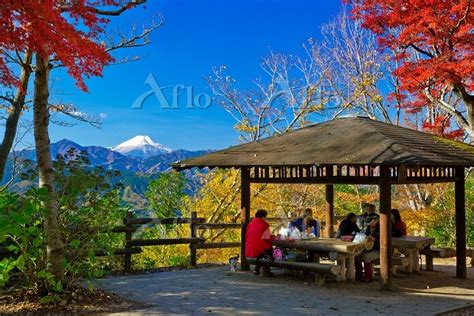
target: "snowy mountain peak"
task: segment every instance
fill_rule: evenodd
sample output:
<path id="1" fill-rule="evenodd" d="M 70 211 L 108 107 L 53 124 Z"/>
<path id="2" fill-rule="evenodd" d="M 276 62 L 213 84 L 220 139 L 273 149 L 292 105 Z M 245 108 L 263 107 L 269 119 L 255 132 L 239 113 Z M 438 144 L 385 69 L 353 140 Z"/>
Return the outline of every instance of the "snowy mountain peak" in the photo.
<path id="1" fill-rule="evenodd" d="M 137 157 L 148 157 L 159 154 L 166 153 L 170 153 L 172 150 L 168 148 L 163 145 L 156 142 L 147 135 L 138 135 L 118 145 L 111 148 L 112 150 L 128 156 Z"/>
<path id="2" fill-rule="evenodd" d="M 115 147 L 134 146 L 150 145 L 153 146 L 160 145 L 151 139 L 149 136 L 145 135 L 138 135 L 122 143 Z"/>

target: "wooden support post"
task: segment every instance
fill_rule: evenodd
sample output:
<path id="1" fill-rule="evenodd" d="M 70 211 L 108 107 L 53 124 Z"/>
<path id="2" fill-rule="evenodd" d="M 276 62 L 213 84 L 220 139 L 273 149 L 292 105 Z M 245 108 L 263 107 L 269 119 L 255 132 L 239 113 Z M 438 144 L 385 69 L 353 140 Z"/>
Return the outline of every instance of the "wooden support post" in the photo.
<path id="1" fill-rule="evenodd" d="M 326 225 L 325 229 L 326 233 L 326 237 L 331 238 L 334 236 L 334 187 L 332 184 L 328 184 L 327 186 L 326 184 Z"/>
<path id="2" fill-rule="evenodd" d="M 248 168 L 243 167 L 241 170 L 241 221 L 242 225 L 241 230 L 241 270 L 246 271 L 250 270 L 250 266 L 246 259 L 245 252 L 246 232 L 246 228 L 250 220 L 250 176 Z"/>
<path id="3" fill-rule="evenodd" d="M 390 168 L 387 166 L 380 166 L 380 181 L 379 185 L 380 199 L 380 265 L 381 287 L 383 289 L 390 289 L 392 281 L 392 247 L 391 224 L 391 185 Z"/>
<path id="4" fill-rule="evenodd" d="M 192 267 L 196 267 L 197 261 L 197 257 L 196 244 L 192 243 L 191 243 L 189 247 L 190 247 L 190 264 Z M 196 231 L 194 222 L 197 217 L 197 212 L 191 212 L 190 231 L 190 238 L 196 238 Z"/>
<path id="5" fill-rule="evenodd" d="M 430 256 L 426 255 L 425 258 L 426 271 L 434 271 L 433 258 L 434 257 Z"/>
<path id="6" fill-rule="evenodd" d="M 341 268 L 340 269 L 338 277 L 337 276 L 338 281 L 345 281 L 346 279 L 346 256 L 345 256 L 341 254 L 337 254 L 337 266 Z"/>
<path id="7" fill-rule="evenodd" d="M 131 259 L 132 253 L 128 252 L 124 254 L 124 270 L 127 274 L 131 272 Z M 132 233 L 131 231 L 127 231 L 126 233 L 125 231 L 125 250 L 132 248 L 133 247 L 129 246 L 129 241 L 133 240 L 132 239 Z M 128 211 L 126 215 L 126 219 L 128 219 L 132 218 L 133 214 L 131 211 Z"/>
<path id="8" fill-rule="evenodd" d="M 316 285 L 320 286 L 324 286 L 325 284 L 325 275 L 317 273 L 315 277 L 315 281 Z"/>
<path id="9" fill-rule="evenodd" d="M 464 167 L 456 167 L 456 177 L 457 179 L 455 183 L 455 195 L 456 239 L 456 278 L 467 278 L 466 257 L 466 227 L 465 204 L 465 174 Z"/>
<path id="10" fill-rule="evenodd" d="M 355 256 L 347 256 L 346 259 L 346 271 L 347 279 L 352 282 L 354 282 L 356 281 L 355 270 Z"/>

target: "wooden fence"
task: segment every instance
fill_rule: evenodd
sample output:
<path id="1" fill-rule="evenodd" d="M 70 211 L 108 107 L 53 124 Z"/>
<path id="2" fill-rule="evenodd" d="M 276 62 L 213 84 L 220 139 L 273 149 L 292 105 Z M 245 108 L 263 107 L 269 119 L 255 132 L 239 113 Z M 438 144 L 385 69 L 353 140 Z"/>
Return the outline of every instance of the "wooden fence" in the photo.
<path id="1" fill-rule="evenodd" d="M 206 223 L 204 218 L 199 218 L 196 212 L 192 212 L 190 218 L 132 218 L 132 212 L 128 212 L 124 221 L 124 226 L 116 227 L 111 231 L 125 233 L 125 248 L 114 250 L 113 255 L 123 255 L 123 267 L 125 272 L 131 272 L 132 255 L 142 253 L 142 247 L 168 245 L 189 244 L 190 254 L 190 266 L 196 266 L 197 260 L 197 250 L 213 249 L 234 248 L 242 247 L 240 242 L 218 242 L 206 243 L 205 239 L 197 236 L 197 231 L 209 230 L 232 229 L 242 229 L 241 223 Z M 133 233 L 137 231 L 142 225 L 172 225 L 185 224 L 189 225 L 189 237 L 185 238 L 159 239 L 132 239 Z M 275 228 L 288 224 L 289 218 L 267 218 L 266 220 Z M 105 253 L 100 253 L 96 252 L 96 255 L 108 255 Z"/>
<path id="2" fill-rule="evenodd" d="M 235 248 L 240 247 L 240 242 L 226 242 L 206 243 L 205 238 L 197 237 L 197 231 L 223 229 L 241 229 L 241 223 L 205 223 L 205 219 L 197 217 L 197 212 L 192 212 L 190 218 L 132 218 L 132 212 L 128 212 L 124 221 L 124 226 L 116 227 L 111 231 L 125 233 L 125 248 L 117 249 L 112 254 L 123 256 L 123 267 L 125 272 L 131 272 L 132 255 L 142 253 L 142 247 L 167 245 L 188 244 L 190 249 L 190 262 L 191 266 L 196 266 L 197 260 L 197 249 L 204 249 L 229 248 Z M 189 237 L 183 238 L 151 239 L 133 239 L 133 233 L 137 231 L 142 225 L 177 225 L 180 224 L 185 224 L 189 225 Z M 106 253 L 96 253 L 96 255 L 109 255 Z"/>
<path id="3" fill-rule="evenodd" d="M 196 266 L 197 260 L 197 250 L 213 249 L 234 248 L 242 247 L 240 241 L 236 242 L 208 242 L 203 238 L 197 236 L 197 231 L 229 229 L 241 229 L 241 223 L 206 223 L 204 218 L 199 218 L 196 212 L 192 212 L 190 218 L 134 218 L 132 212 L 127 212 L 126 216 L 123 221 L 124 226 L 119 226 L 103 230 L 103 232 L 124 233 L 124 248 L 115 249 L 111 252 L 100 250 L 95 251 L 95 256 L 105 256 L 114 255 L 123 256 L 123 270 L 130 273 L 132 265 L 132 256 L 142 252 L 142 247 L 155 246 L 184 244 L 188 244 L 190 251 L 190 262 L 191 266 Z M 144 225 L 178 225 L 183 224 L 189 225 L 189 236 L 185 238 L 145 239 L 134 239 L 133 234 L 139 230 Z M 289 219 L 285 218 L 267 218 L 266 220 L 276 229 L 288 223 Z M 5 247 L 0 247 L 0 258 L 15 256 Z"/>
<path id="4" fill-rule="evenodd" d="M 123 256 L 123 270 L 130 273 L 132 265 L 132 256 L 142 252 L 142 247 L 169 245 L 188 244 L 190 251 L 190 262 L 191 266 L 196 266 L 197 260 L 197 250 L 231 248 L 237 248 L 241 246 L 240 241 L 236 242 L 215 242 L 209 243 L 203 238 L 197 236 L 197 231 L 229 229 L 241 229 L 241 223 L 206 223 L 204 218 L 199 218 L 196 212 L 192 212 L 190 218 L 134 218 L 132 212 L 127 212 L 126 216 L 123 221 L 124 226 L 103 229 L 102 232 L 124 233 L 124 248 L 115 249 L 111 252 L 101 249 L 95 251 L 95 256 L 107 256 L 112 255 Z M 189 237 L 183 238 L 149 239 L 134 239 L 133 234 L 139 230 L 144 225 L 178 225 L 183 224 L 189 225 Z M 7 257 L 15 257 L 14 253 L 8 250 L 7 246 L 0 246 L 0 259 Z M 285 222 L 285 219 L 273 218 L 266 219 L 271 223 Z"/>

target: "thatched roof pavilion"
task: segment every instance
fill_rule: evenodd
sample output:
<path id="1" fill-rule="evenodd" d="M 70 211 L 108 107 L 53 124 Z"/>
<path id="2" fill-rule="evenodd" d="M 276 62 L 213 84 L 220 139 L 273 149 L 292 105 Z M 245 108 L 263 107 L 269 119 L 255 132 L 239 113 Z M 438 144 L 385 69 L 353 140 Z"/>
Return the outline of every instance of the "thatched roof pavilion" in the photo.
<path id="1" fill-rule="evenodd" d="M 391 260 L 392 253 L 390 212 L 391 208 L 391 185 L 398 184 L 455 182 L 456 212 L 456 223 L 457 277 L 466 278 L 466 227 L 464 182 L 465 168 L 474 166 L 474 146 L 362 117 L 339 118 L 254 142 L 248 143 L 175 163 L 174 167 L 179 170 L 196 167 L 223 168 L 239 168 L 241 172 L 241 204 L 245 212 L 242 219 L 242 252 L 245 248 L 245 228 L 250 219 L 250 183 L 313 183 L 326 184 L 326 199 L 327 203 L 326 220 L 326 235 L 332 236 L 334 225 L 333 184 L 369 184 L 378 185 L 380 190 L 381 271 L 382 287 L 391 287 Z M 248 265 L 242 255 L 242 269 L 248 269 Z"/>

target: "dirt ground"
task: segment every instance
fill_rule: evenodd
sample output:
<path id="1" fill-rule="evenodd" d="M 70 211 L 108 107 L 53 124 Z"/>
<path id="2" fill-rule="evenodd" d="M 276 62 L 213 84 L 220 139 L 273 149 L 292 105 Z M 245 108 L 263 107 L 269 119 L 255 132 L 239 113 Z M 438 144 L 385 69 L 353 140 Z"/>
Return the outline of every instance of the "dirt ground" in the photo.
<path id="1" fill-rule="evenodd" d="M 273 278 L 267 278 L 247 272 L 230 272 L 228 266 L 219 266 L 169 272 L 107 278 L 98 281 L 98 286 L 102 289 L 112 292 L 132 300 L 150 304 L 148 308 L 138 308 L 133 311 L 138 314 L 174 314 L 197 315 L 213 313 L 220 314 L 285 315 L 366 315 L 385 314 L 408 315 L 472 315 L 474 302 L 474 268 L 468 268 L 468 280 L 455 279 L 455 260 L 435 260 L 435 272 L 422 271 L 411 275 L 399 274 L 393 278 L 393 291 L 380 291 L 377 279 L 374 283 L 329 282 L 323 286 L 316 286 L 313 279 L 301 275 L 287 274 L 277 270 Z"/>
<path id="2" fill-rule="evenodd" d="M 143 302 L 137 302 L 126 299 L 118 295 L 98 290 L 91 291 L 80 288 L 75 291 L 69 292 L 65 292 L 61 294 L 61 301 L 53 304 L 42 304 L 39 302 L 41 298 L 28 290 L 17 288 L 18 289 L 0 290 L 0 315 L 74 315 L 82 315 L 105 314 L 131 311 L 151 307 Z"/>

